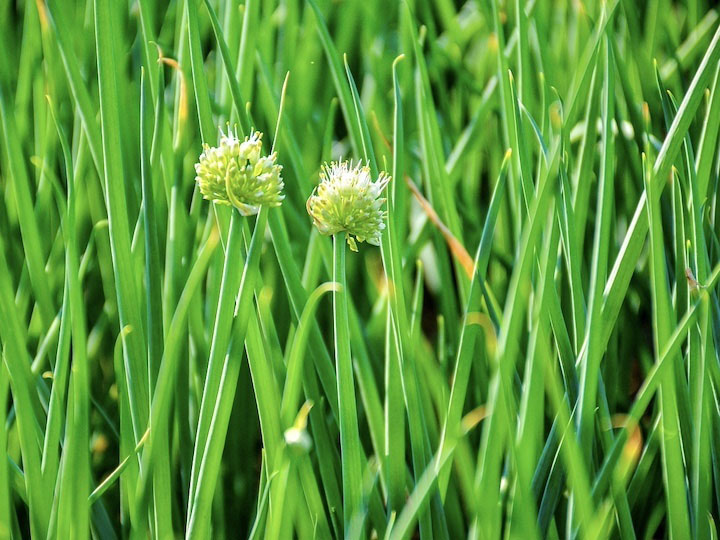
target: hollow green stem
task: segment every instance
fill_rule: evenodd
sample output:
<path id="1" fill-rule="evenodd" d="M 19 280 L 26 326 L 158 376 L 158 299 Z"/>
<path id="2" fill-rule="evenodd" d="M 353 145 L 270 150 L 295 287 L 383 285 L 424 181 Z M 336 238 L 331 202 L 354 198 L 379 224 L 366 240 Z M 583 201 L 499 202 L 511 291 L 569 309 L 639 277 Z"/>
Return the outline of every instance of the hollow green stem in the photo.
<path id="1" fill-rule="evenodd" d="M 333 292 L 333 303 L 335 354 L 340 421 L 340 431 L 344 517 L 345 527 L 347 528 L 355 511 L 360 508 L 362 493 L 361 445 L 359 437 L 353 372 L 351 356 L 348 310 L 346 270 L 345 266 L 346 242 L 343 234 L 333 235 L 333 280 L 340 284 L 340 289 Z"/>
<path id="2" fill-rule="evenodd" d="M 232 312 L 226 313 L 230 320 L 228 327 L 232 332 L 223 337 L 222 343 L 214 343 L 219 350 L 230 351 L 213 358 L 224 361 L 214 364 L 219 370 L 208 368 L 208 381 L 218 375 L 219 379 L 213 382 L 213 393 L 204 396 L 193 463 L 193 471 L 197 471 L 195 489 L 190 492 L 191 507 L 188 512 L 188 538 L 202 538 L 209 529 L 211 505 L 219 473 L 223 450 L 242 358 L 242 350 L 252 306 L 253 297 L 264 233 L 267 223 L 268 207 L 262 207 L 256 222 L 241 280 L 237 302 L 237 315 L 233 319 Z M 234 225 L 231 231 L 231 243 L 242 241 Z M 230 257 L 230 247 L 228 249 L 226 265 L 234 262 Z M 205 427 L 203 440 L 199 439 L 201 426 Z M 233 214 L 233 223 L 237 224 L 238 214 Z M 236 303 L 231 301 L 229 307 L 234 307 Z M 211 399 L 215 406 L 210 410 Z"/>

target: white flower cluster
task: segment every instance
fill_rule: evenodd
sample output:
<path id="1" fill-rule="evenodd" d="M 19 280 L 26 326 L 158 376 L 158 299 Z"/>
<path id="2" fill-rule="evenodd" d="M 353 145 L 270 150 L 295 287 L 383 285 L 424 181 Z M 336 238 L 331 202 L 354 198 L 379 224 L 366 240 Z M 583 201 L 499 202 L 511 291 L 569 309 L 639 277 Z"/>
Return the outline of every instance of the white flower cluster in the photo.
<path id="1" fill-rule="evenodd" d="M 381 234 L 385 226 L 386 213 L 382 208 L 385 199 L 380 197 L 392 178 L 383 172 L 376 181 L 372 180 L 370 168 L 359 161 L 355 165 L 350 161 L 341 161 L 323 165 L 320 175 L 321 181 L 307 201 L 307 209 L 320 233 L 327 235 L 334 235 L 342 232 L 346 233 L 348 243 L 353 251 L 357 251 L 356 240 L 380 246 Z"/>
<path id="2" fill-rule="evenodd" d="M 276 153 L 262 157 L 262 133 L 256 131 L 250 136 L 241 141 L 237 138 L 237 133 L 229 130 L 226 134 L 222 132 L 218 147 L 211 147 L 206 144 L 198 162 L 195 166 L 197 183 L 204 198 L 222 204 L 235 206 L 242 215 L 247 216 L 257 214 L 262 206 L 279 206 L 284 198 L 282 191 L 284 186 L 281 176 L 282 167 L 276 163 Z"/>

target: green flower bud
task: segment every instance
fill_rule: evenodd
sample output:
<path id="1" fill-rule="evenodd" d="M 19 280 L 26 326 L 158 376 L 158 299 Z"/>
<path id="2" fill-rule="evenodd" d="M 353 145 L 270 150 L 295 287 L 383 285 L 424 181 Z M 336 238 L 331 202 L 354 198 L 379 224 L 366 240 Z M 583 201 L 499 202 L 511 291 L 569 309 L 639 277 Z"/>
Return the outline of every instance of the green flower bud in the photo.
<path id="1" fill-rule="evenodd" d="M 262 206 L 279 206 L 284 198 L 282 192 L 284 185 L 281 176 L 282 167 L 276 163 L 276 153 L 266 156 L 261 156 L 262 144 L 262 133 L 256 131 L 243 141 L 238 140 L 237 134 L 228 129 L 227 134 L 221 133 L 219 146 L 211 147 L 206 144 L 198 162 L 195 166 L 197 183 L 204 198 L 220 204 L 235 206 L 242 215 L 247 216 L 257 214 Z"/>
<path id="2" fill-rule="evenodd" d="M 320 233 L 326 235 L 334 235 L 345 231 L 349 246 L 353 251 L 357 251 L 356 241 L 367 242 L 376 246 L 380 245 L 381 233 L 385 226 L 386 211 L 382 210 L 382 206 L 386 199 L 379 197 L 392 178 L 382 171 L 376 182 L 372 181 L 369 167 L 359 162 L 353 166 L 352 161 L 343 161 L 323 165 L 320 175 L 321 182 L 315 189 L 307 202 L 307 209 Z"/>
<path id="3" fill-rule="evenodd" d="M 300 455 L 307 454 L 312 448 L 312 440 L 307 431 L 307 421 L 309 413 L 313 406 L 313 402 L 309 399 L 303 405 L 298 413 L 292 426 L 284 432 L 284 436 L 285 442 L 289 449 L 296 455 Z"/>
<path id="4" fill-rule="evenodd" d="M 312 449 L 313 445 L 312 440 L 306 429 L 301 429 L 294 427 L 292 427 L 284 432 L 284 438 L 287 445 L 295 454 L 300 455 L 309 453 Z"/>

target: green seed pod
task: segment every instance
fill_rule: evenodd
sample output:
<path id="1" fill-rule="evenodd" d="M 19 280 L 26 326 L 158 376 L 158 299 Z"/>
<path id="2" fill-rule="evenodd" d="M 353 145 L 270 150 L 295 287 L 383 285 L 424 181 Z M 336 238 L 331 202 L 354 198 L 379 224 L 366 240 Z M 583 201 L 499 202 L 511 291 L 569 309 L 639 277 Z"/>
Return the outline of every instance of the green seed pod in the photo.
<path id="1" fill-rule="evenodd" d="M 321 182 L 315 189 L 307 202 L 307 210 L 321 234 L 330 235 L 346 232 L 347 241 L 352 251 L 357 251 L 356 240 L 379 246 L 382 231 L 385 227 L 386 212 L 381 208 L 386 199 L 379 197 L 392 178 L 382 171 L 376 182 L 372 181 L 369 167 L 359 162 L 353 166 L 352 161 L 343 161 L 323 165 L 320 175 Z"/>
<path id="2" fill-rule="evenodd" d="M 262 157 L 262 133 L 256 131 L 243 141 L 238 140 L 237 134 L 228 129 L 227 134 L 221 133 L 219 146 L 211 147 L 206 144 L 198 162 L 195 166 L 197 183 L 204 198 L 222 204 L 235 206 L 242 215 L 247 216 L 257 214 L 262 206 L 279 206 L 284 198 L 282 192 L 284 185 L 281 176 L 282 167 L 276 163 L 276 153 Z"/>

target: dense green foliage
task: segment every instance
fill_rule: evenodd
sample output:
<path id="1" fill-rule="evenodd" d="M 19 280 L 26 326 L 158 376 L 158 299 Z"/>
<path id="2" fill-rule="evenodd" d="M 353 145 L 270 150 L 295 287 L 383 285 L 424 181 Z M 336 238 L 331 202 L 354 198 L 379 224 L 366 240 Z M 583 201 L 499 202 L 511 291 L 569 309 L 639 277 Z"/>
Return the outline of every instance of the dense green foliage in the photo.
<path id="1" fill-rule="evenodd" d="M 714 287 L 720 275 L 720 158 L 720 18 L 709 0 L 6 0 L 0 8 L 0 537 L 361 538 L 715 538 L 720 502 L 720 301 Z M 261 194 L 245 210 L 204 200 L 194 177 L 203 144 L 216 147 L 227 124 L 242 138 L 259 129 L 265 155 L 276 150 L 286 198 Z M 345 235 L 322 236 L 305 209 L 325 161 L 361 158 L 375 180 L 388 173 L 386 228 L 375 247 L 376 193 L 363 198 L 356 217 L 375 212 L 347 248 Z M 214 179 L 203 192 L 237 204 Z M 226 164 L 214 154 L 204 170 L 219 170 Z M 344 204 L 341 190 L 319 210 Z M 329 233 L 338 227 L 315 219 Z"/>

